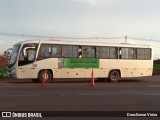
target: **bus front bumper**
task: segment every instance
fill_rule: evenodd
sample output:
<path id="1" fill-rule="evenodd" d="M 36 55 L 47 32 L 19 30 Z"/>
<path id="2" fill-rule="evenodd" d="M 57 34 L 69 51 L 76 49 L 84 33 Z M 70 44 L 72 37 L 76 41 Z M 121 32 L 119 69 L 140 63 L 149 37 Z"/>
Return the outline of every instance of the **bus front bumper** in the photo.
<path id="1" fill-rule="evenodd" d="M 16 78 L 16 73 L 14 68 L 12 71 L 9 71 L 8 69 L 7 73 L 9 78 Z"/>

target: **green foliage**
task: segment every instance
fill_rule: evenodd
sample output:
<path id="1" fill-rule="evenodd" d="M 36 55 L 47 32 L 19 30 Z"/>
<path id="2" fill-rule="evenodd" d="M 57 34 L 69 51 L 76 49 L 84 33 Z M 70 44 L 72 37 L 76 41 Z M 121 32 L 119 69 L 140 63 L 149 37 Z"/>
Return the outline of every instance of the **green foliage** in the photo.
<path id="1" fill-rule="evenodd" d="M 153 67 L 153 74 L 156 75 L 160 74 L 160 64 L 154 64 Z"/>
<path id="2" fill-rule="evenodd" d="M 7 71 L 7 66 L 0 66 L 0 78 L 4 78 L 2 79 L 8 78 Z"/>

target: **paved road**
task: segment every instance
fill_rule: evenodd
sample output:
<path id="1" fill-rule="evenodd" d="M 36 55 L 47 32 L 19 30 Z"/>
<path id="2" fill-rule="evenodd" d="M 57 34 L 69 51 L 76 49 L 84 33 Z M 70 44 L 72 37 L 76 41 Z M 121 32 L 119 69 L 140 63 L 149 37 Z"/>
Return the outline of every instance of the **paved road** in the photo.
<path id="1" fill-rule="evenodd" d="M 139 88 L 139 87 L 134 88 L 126 87 L 117 88 L 111 87 L 112 88 L 107 88 L 93 87 L 95 88 L 87 87 L 81 87 L 77 88 L 13 88 L 6 88 L 1 88 L 0 91 L 0 110 L 15 110 L 22 111 L 32 110 L 37 111 L 41 110 L 48 111 L 95 111 L 136 111 L 146 111 L 144 110 L 155 111 L 160 110 L 160 101 L 159 103 L 160 97 L 160 87 L 148 87 L 150 88 L 143 87 Z"/>
<path id="2" fill-rule="evenodd" d="M 105 81 L 99 81 L 95 80 L 95 86 L 98 87 L 140 87 L 144 86 L 149 87 L 156 87 L 160 86 L 160 75 L 156 75 L 156 76 L 140 78 L 138 78 L 122 79 L 117 83 L 112 83 Z M 53 83 L 47 83 L 46 86 L 49 87 L 83 87 L 90 86 L 91 84 L 91 79 L 54 79 Z M 30 87 L 40 87 L 43 85 L 40 83 L 33 83 L 32 80 L 24 80 L 6 79 L 0 79 L 0 88 L 7 88 Z"/>
<path id="3" fill-rule="evenodd" d="M 94 87 L 90 86 L 90 80 L 85 80 L 81 79 L 77 80 L 57 80 L 53 83 L 46 84 L 46 87 L 41 87 L 41 84 L 37 83 L 32 83 L 31 80 L 0 80 L 0 110 L 3 111 L 160 111 L 160 76 L 153 76 L 153 77 L 130 79 L 124 79 L 117 83 L 99 82 L 96 81 Z"/>

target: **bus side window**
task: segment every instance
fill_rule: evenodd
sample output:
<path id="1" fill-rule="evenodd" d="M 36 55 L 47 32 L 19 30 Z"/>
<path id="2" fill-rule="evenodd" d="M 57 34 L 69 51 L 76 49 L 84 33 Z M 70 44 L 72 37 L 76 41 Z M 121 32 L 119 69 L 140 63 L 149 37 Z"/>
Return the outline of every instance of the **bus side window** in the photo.
<path id="1" fill-rule="evenodd" d="M 72 47 L 73 54 L 72 52 L 73 56 L 71 57 L 75 58 L 79 57 L 79 46 L 72 46 L 73 48 Z"/>
<path id="2" fill-rule="evenodd" d="M 134 48 L 134 59 L 137 59 L 137 50 L 138 49 Z"/>
<path id="3" fill-rule="evenodd" d="M 150 60 L 151 58 L 151 49 L 147 49 L 149 48 L 145 49 L 145 58 L 146 60 Z"/>
<path id="4" fill-rule="evenodd" d="M 115 58 L 118 58 L 118 51 L 119 53 L 117 46 L 115 49 Z"/>
<path id="5" fill-rule="evenodd" d="M 92 57 L 95 58 L 99 58 L 100 56 L 100 47 L 93 47 L 92 53 Z"/>
<path id="6" fill-rule="evenodd" d="M 109 48 L 110 52 L 109 51 L 110 55 L 109 58 L 114 59 L 118 57 L 118 49 L 117 47 L 117 51 L 115 47 L 111 47 Z"/>
<path id="7" fill-rule="evenodd" d="M 82 56 L 82 50 L 81 46 L 79 46 L 78 53 L 78 58 L 81 58 Z"/>
<path id="8" fill-rule="evenodd" d="M 99 58 L 100 54 L 100 48 L 99 47 L 91 46 L 83 46 L 82 49 L 82 57 L 85 58 Z"/>
<path id="9" fill-rule="evenodd" d="M 82 49 L 82 57 L 85 58 L 91 58 L 92 56 L 92 47 L 90 46 L 83 46 Z"/>
<path id="10" fill-rule="evenodd" d="M 69 57 L 72 58 L 70 57 L 77 58 L 78 56 L 78 54 L 79 46 L 78 46 L 64 45 L 63 48 L 63 57 L 67 57 L 65 58 Z"/>
<path id="11" fill-rule="evenodd" d="M 119 49 L 119 59 L 123 58 L 122 57 L 122 51 L 120 47 Z"/>
<path id="12" fill-rule="evenodd" d="M 137 48 L 137 59 L 147 60 L 151 59 L 151 49 L 145 48 Z"/>
<path id="13" fill-rule="evenodd" d="M 41 45 L 39 57 L 42 58 L 46 58 L 50 57 L 51 54 L 49 53 L 51 53 L 50 48 L 52 46 L 48 45 Z"/>
<path id="14" fill-rule="evenodd" d="M 129 58 L 128 56 L 129 59 L 134 59 L 134 48 L 127 48 L 129 49 L 128 54 Z"/>
<path id="15" fill-rule="evenodd" d="M 135 59 L 135 57 L 136 53 L 134 48 L 119 48 L 119 58 L 122 59 Z"/>
<path id="16" fill-rule="evenodd" d="M 54 57 L 58 57 L 57 58 L 61 57 L 61 46 L 59 45 L 52 45 L 52 53 L 51 51 L 52 55 L 50 56 Z"/>
<path id="17" fill-rule="evenodd" d="M 100 56 L 104 59 L 105 59 L 109 58 L 109 47 L 101 47 L 101 55 L 103 56 Z"/>
<path id="18" fill-rule="evenodd" d="M 145 53 L 144 55 L 144 49 L 142 48 L 137 48 L 137 59 L 142 59 L 143 61 L 144 58 Z"/>
<path id="19" fill-rule="evenodd" d="M 114 47 L 101 47 L 101 53 L 102 51 L 101 55 L 102 53 L 102 58 L 107 59 L 113 59 L 118 58 L 118 48 Z"/>

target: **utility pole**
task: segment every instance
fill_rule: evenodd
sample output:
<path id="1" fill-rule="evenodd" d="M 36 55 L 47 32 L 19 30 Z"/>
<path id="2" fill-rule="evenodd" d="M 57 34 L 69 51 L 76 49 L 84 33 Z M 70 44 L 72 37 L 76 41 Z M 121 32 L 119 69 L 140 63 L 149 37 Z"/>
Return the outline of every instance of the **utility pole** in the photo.
<path id="1" fill-rule="evenodd" d="M 127 45 L 127 36 L 125 36 L 125 42 Z"/>

